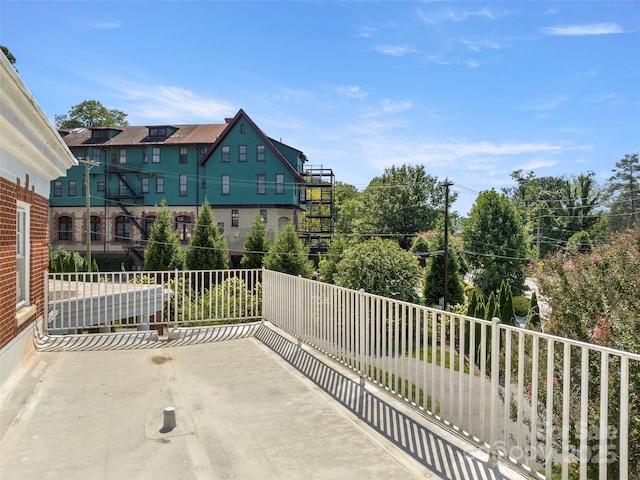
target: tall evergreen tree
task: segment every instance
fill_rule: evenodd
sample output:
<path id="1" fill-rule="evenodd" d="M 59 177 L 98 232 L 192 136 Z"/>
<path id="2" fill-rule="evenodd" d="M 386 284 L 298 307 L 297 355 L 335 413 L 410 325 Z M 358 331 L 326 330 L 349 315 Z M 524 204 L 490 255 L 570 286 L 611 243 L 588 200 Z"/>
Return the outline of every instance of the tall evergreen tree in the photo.
<path id="1" fill-rule="evenodd" d="M 337 234 L 333 236 L 332 240 L 326 255 L 323 256 L 319 263 L 319 269 L 322 276 L 322 280 L 327 283 L 334 284 L 334 276 L 339 268 L 337 266 L 343 258 L 349 244 L 345 236 Z"/>
<path id="2" fill-rule="evenodd" d="M 475 254 L 468 256 L 468 262 L 475 270 L 473 283 L 486 294 L 499 291 L 502 280 L 508 281 L 515 295 L 521 294 L 524 288 L 524 274 L 523 267 L 528 261 L 528 243 L 518 213 L 507 197 L 492 190 L 482 192 L 472 207 L 468 218 L 463 225 L 462 234 L 465 249 Z"/>
<path id="3" fill-rule="evenodd" d="M 283 230 L 278 234 L 269 252 L 264 258 L 264 266 L 268 269 L 294 275 L 300 275 L 306 278 L 310 278 L 313 272 L 313 263 L 308 257 L 309 253 L 309 249 L 303 245 L 297 235 L 294 225 L 290 222 L 284 226 Z"/>
<path id="4" fill-rule="evenodd" d="M 538 328 L 541 323 L 540 319 L 539 304 L 538 304 L 536 291 L 534 290 L 531 297 L 530 302 L 529 312 L 527 316 L 526 327 L 527 329 Z"/>
<path id="5" fill-rule="evenodd" d="M 499 298 L 499 302 L 500 314 L 498 316 L 503 324 L 508 324 L 516 327 L 517 323 L 513 301 L 513 297 L 510 286 L 507 281 L 503 281 L 501 285 Z"/>
<path id="6" fill-rule="evenodd" d="M 640 222 L 640 161 L 637 153 L 630 155 L 628 154 L 622 159 L 616 163 L 616 168 L 612 169 L 613 175 L 609 178 L 608 190 L 610 201 L 610 224 L 613 231 L 622 231 L 631 227 Z"/>
<path id="7" fill-rule="evenodd" d="M 425 270 L 423 293 L 423 301 L 425 305 L 430 306 L 438 303 L 440 299 L 444 297 L 444 255 L 435 255 L 429 259 L 428 263 Z M 459 272 L 460 268 L 457 254 L 450 248 L 448 252 L 447 279 L 447 287 L 448 301 L 449 305 L 464 304 L 464 291 L 462 282 Z M 437 235 L 431 246 L 431 251 L 439 251 L 444 249 L 444 235 Z"/>
<path id="8" fill-rule="evenodd" d="M 158 214 L 152 228 L 146 249 L 145 248 L 143 269 L 147 271 L 163 271 L 177 269 L 184 269 L 184 254 L 180 243 L 178 234 L 172 227 L 172 216 L 164 198 L 159 207 Z"/>
<path id="9" fill-rule="evenodd" d="M 262 268 L 264 256 L 269 252 L 270 243 L 266 235 L 266 227 L 262 218 L 259 214 L 255 216 L 252 225 L 252 229 L 245 241 L 244 246 L 244 252 L 241 261 L 242 268 L 251 269 L 257 269 Z"/>
<path id="10" fill-rule="evenodd" d="M 225 236 L 218 231 L 214 216 L 208 201 L 205 199 L 200 212 L 196 220 L 196 225 L 195 232 L 191 239 L 189 246 L 186 253 L 186 267 L 190 270 L 216 270 L 228 268 L 229 263 L 228 256 L 228 245 Z"/>

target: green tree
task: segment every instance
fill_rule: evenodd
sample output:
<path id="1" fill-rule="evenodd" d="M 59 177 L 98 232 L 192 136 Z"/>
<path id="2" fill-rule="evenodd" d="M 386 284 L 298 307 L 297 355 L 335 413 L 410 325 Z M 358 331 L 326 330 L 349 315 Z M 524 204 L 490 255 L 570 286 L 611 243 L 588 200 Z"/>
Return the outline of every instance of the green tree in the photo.
<path id="1" fill-rule="evenodd" d="M 172 215 L 163 198 L 159 209 L 158 214 L 152 228 L 148 243 L 144 253 L 144 260 L 143 269 L 147 271 L 162 271 L 178 269 L 183 270 L 185 265 L 184 258 L 184 254 L 180 244 L 178 233 L 172 227 Z"/>
<path id="2" fill-rule="evenodd" d="M 640 226 L 631 231 L 614 235 L 610 243 L 597 245 L 591 252 L 569 256 L 560 253 L 549 258 L 541 265 L 536 277 L 541 287 L 540 291 L 550 308 L 550 320 L 544 324 L 544 331 L 551 334 L 629 352 L 640 353 L 640 298 L 637 291 L 640 280 Z M 606 380 L 608 391 L 608 421 L 615 426 L 620 420 L 620 376 L 619 361 L 612 355 L 609 376 L 600 372 L 600 353 L 589 358 L 588 390 L 583 394 L 589 397 L 588 424 L 597 424 L 599 420 L 600 388 Z M 640 402 L 632 392 L 629 399 L 628 430 L 629 478 L 640 479 L 640 470 L 631 466 L 640 465 Z M 640 362 L 629 361 L 629 391 L 634 392 L 640 384 Z M 570 383 L 577 389 L 571 394 L 580 399 L 581 369 L 570 369 Z M 589 462 L 588 478 L 597 478 L 597 462 Z M 619 478 L 615 461 L 606 468 L 610 478 Z M 618 454 L 620 446 L 614 437 L 610 442 L 614 454 Z M 577 425 L 580 420 L 579 415 L 572 415 L 569 421 Z M 575 440 L 571 448 L 577 448 L 579 440 Z M 592 447 L 597 447 L 596 438 Z"/>
<path id="3" fill-rule="evenodd" d="M 16 60 L 16 59 L 6 46 L 0 45 L 0 49 L 11 64 L 15 66 Z"/>
<path id="4" fill-rule="evenodd" d="M 505 281 L 503 281 L 500 288 L 499 299 L 500 315 L 498 315 L 502 323 L 514 326 L 517 326 L 517 321 L 513 301 L 513 295 L 509 284 Z"/>
<path id="5" fill-rule="evenodd" d="M 216 270 L 228 268 L 229 263 L 228 256 L 228 245 L 224 234 L 220 233 L 215 222 L 214 216 L 208 201 L 205 199 L 200 212 L 196 220 L 196 227 L 188 248 L 186 252 L 186 267 L 190 270 Z"/>
<path id="6" fill-rule="evenodd" d="M 539 306 L 537 298 L 537 294 L 535 290 L 534 290 L 531 295 L 529 311 L 527 316 L 526 323 L 526 328 L 529 329 L 539 328 L 541 324 Z"/>
<path id="7" fill-rule="evenodd" d="M 637 153 L 633 154 L 627 154 L 624 158 L 617 162 L 614 169 L 612 169 L 613 174 L 609 179 L 607 190 L 610 210 L 610 228 L 615 232 L 620 232 L 632 227 L 640 222 L 640 161 Z"/>
<path id="8" fill-rule="evenodd" d="M 382 235 L 395 235 L 401 247 L 405 249 L 409 248 L 411 244 L 411 239 L 416 233 L 435 228 L 438 217 L 443 214 L 444 206 L 444 190 L 439 183 L 438 179 L 426 173 L 424 166 L 411 166 L 403 165 L 399 167 L 392 166 L 386 169 L 380 177 L 374 178 L 360 196 L 361 202 L 358 209 L 359 220 L 354 226 L 357 232 L 361 234 Z M 455 200 L 457 195 L 453 194 L 449 197 L 452 204 Z"/>
<path id="9" fill-rule="evenodd" d="M 254 217 L 251 230 L 246 239 L 244 245 L 244 252 L 241 261 L 241 267 L 248 269 L 257 269 L 262 268 L 264 256 L 266 255 L 270 247 L 270 243 L 266 235 L 266 227 L 262 218 L 259 214 Z"/>
<path id="10" fill-rule="evenodd" d="M 399 247 L 394 240 L 376 238 L 365 241 L 350 248 L 344 253 L 344 257 L 337 266 L 337 270 L 334 275 L 335 284 L 344 287 L 357 290 L 362 289 L 369 293 L 395 299 L 417 303 L 418 299 L 416 288 L 420 275 L 420 271 L 417 261 L 413 255 Z"/>
<path id="11" fill-rule="evenodd" d="M 438 304 L 439 300 L 444 297 L 444 254 L 440 255 L 435 255 L 429 258 L 425 270 L 423 292 L 423 303 L 427 306 Z M 454 250 L 448 248 L 447 285 L 447 291 L 448 301 L 449 305 L 464 304 L 464 291 L 462 282 L 459 272 L 460 268 L 457 256 Z M 444 235 L 438 234 L 433 241 L 431 247 L 432 251 L 444 251 Z"/>
<path id="12" fill-rule="evenodd" d="M 427 255 L 430 251 L 429 241 L 426 236 L 421 234 L 421 235 L 416 236 L 413 242 L 409 251 L 418 257 L 419 259 L 420 266 L 424 268 L 426 265 Z"/>
<path id="13" fill-rule="evenodd" d="M 128 126 L 127 117 L 126 113 L 122 111 L 114 109 L 108 109 L 101 104 L 101 102 L 94 100 L 86 100 L 79 104 L 72 107 L 68 113 L 63 115 L 56 115 L 55 118 L 56 127 L 60 129 L 70 129 L 82 127 L 88 128 L 99 127 L 107 127 Z"/>
<path id="14" fill-rule="evenodd" d="M 323 281 L 327 283 L 334 283 L 334 277 L 338 269 L 339 262 L 344 258 L 344 254 L 350 244 L 343 235 L 334 235 L 333 237 L 327 253 L 323 255 L 319 263 L 319 270 Z"/>
<path id="15" fill-rule="evenodd" d="M 297 235 L 293 223 L 289 222 L 276 237 L 274 242 L 270 249 L 269 253 L 264 257 L 264 267 L 268 269 L 293 275 L 299 275 L 306 278 L 310 278 L 313 272 L 313 263 L 308 257 L 309 253 L 309 249 L 303 245 Z"/>
<path id="16" fill-rule="evenodd" d="M 518 185 L 503 191 L 515 205 L 527 233 L 534 243 L 541 257 L 563 249 L 571 236 L 581 230 L 594 233 L 602 214 L 597 208 L 601 201 L 601 192 L 595 180 L 594 171 L 568 179 L 563 176 L 556 177 L 552 176 L 536 177 L 533 171 L 524 176 L 521 169 L 510 174 Z"/>
<path id="17" fill-rule="evenodd" d="M 335 221 L 334 228 L 336 233 L 349 234 L 354 232 L 358 217 L 358 213 L 361 209 L 360 193 L 355 186 L 337 181 L 334 186 L 334 203 Z"/>
<path id="18" fill-rule="evenodd" d="M 515 295 L 519 295 L 524 289 L 524 274 L 523 267 L 528 260 L 528 244 L 520 218 L 515 208 L 506 196 L 492 190 L 482 192 L 472 207 L 468 218 L 463 225 L 462 232 L 463 243 L 465 250 L 472 252 L 468 257 L 468 262 L 475 270 L 473 274 L 473 283 L 485 293 L 498 292 L 502 281 L 506 280 L 510 284 Z"/>

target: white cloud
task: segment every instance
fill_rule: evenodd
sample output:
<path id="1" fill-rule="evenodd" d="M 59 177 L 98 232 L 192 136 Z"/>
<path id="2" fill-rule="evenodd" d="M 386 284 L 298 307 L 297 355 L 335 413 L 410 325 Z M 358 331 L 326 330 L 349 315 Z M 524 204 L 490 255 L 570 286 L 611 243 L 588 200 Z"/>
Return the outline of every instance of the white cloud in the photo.
<path id="1" fill-rule="evenodd" d="M 397 102 L 387 98 L 385 98 L 378 107 L 373 108 L 368 110 L 367 112 L 363 114 L 363 117 L 373 117 L 383 115 L 394 115 L 409 110 L 412 106 L 412 102 L 408 100 Z"/>
<path id="2" fill-rule="evenodd" d="M 118 20 L 112 20 L 108 20 L 89 22 L 88 25 L 89 27 L 95 29 L 114 29 L 122 27 L 122 21 Z"/>
<path id="3" fill-rule="evenodd" d="M 475 52 L 480 52 L 484 50 L 491 49 L 496 50 L 502 48 L 501 44 L 493 40 L 486 39 L 478 40 L 472 40 L 462 39 L 461 43 L 467 46 L 467 48 Z"/>
<path id="4" fill-rule="evenodd" d="M 380 45 L 375 47 L 375 50 L 383 54 L 393 56 L 403 56 L 414 53 L 418 53 L 417 50 L 411 47 L 398 45 L 396 46 L 387 45 L 385 46 Z"/>
<path id="5" fill-rule="evenodd" d="M 494 20 L 508 14 L 509 13 L 496 11 L 488 7 L 481 8 L 483 9 L 473 11 L 463 10 L 448 9 L 435 12 L 425 13 L 422 9 L 418 9 L 418 15 L 425 23 L 432 24 L 440 23 L 446 21 L 451 21 L 458 22 L 463 21 L 471 17 L 482 17 L 490 20 Z"/>
<path id="6" fill-rule="evenodd" d="M 283 87 L 277 90 L 277 92 L 272 95 L 272 98 L 279 101 L 300 101 L 307 100 L 313 98 L 313 94 L 307 90 L 303 89 L 295 89 Z"/>
<path id="7" fill-rule="evenodd" d="M 566 151 L 581 150 L 590 150 L 590 146 L 569 146 L 545 142 L 535 143 L 496 143 L 485 141 L 471 143 L 465 142 L 397 142 L 381 141 L 373 142 L 369 140 L 362 146 L 367 150 L 366 155 L 375 167 L 382 169 L 397 163 L 400 158 L 403 163 L 420 164 L 434 168 L 445 168 L 452 169 L 460 167 L 463 161 L 465 169 L 479 171 L 491 171 L 499 168 L 504 169 L 503 162 L 509 161 L 507 170 L 511 171 L 518 168 L 513 165 L 513 157 L 535 155 L 534 158 L 523 160 L 522 168 L 530 169 L 551 166 L 557 163 L 554 159 L 540 158 L 540 155 L 556 155 Z"/>
<path id="8" fill-rule="evenodd" d="M 519 108 L 522 110 L 545 111 L 554 109 L 567 100 L 564 96 L 558 96 L 551 98 L 537 101 L 533 101 L 522 106 Z"/>
<path id="9" fill-rule="evenodd" d="M 625 33 L 617 23 L 595 23 L 597 24 L 571 25 L 548 27 L 539 28 L 542 32 L 549 35 L 564 36 L 585 36 L 592 35 L 615 34 Z"/>
<path id="10" fill-rule="evenodd" d="M 475 60 L 469 59 L 464 62 L 465 66 L 466 66 L 469 68 L 477 68 L 481 65 L 480 64 L 479 62 Z"/>
<path id="11" fill-rule="evenodd" d="M 357 86 L 340 86 L 335 89 L 339 95 L 351 98 L 361 99 L 367 96 L 367 93 L 363 91 Z"/>
<path id="12" fill-rule="evenodd" d="M 365 38 L 369 38 L 373 36 L 373 34 L 377 32 L 377 29 L 376 29 L 372 27 L 361 27 L 357 29 L 356 36 L 358 37 Z"/>
<path id="13" fill-rule="evenodd" d="M 115 85 L 111 82 L 110 86 L 120 90 L 119 94 L 127 100 L 127 105 L 123 108 L 130 116 L 140 119 L 149 119 L 155 122 L 177 123 L 218 122 L 225 117 L 236 113 L 236 109 L 230 104 L 226 102 L 201 96 L 189 90 L 180 87 L 159 85 L 154 86 L 126 84 Z"/>

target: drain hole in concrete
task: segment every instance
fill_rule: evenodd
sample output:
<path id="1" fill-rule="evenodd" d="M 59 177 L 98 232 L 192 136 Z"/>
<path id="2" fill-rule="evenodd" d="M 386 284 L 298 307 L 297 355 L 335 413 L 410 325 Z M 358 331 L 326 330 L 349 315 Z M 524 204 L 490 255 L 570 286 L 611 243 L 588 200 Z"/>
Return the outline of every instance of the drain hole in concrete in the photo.
<path id="1" fill-rule="evenodd" d="M 153 356 L 151 359 L 151 361 L 155 364 L 163 364 L 167 362 L 168 361 L 172 360 L 172 357 L 166 356 Z"/>

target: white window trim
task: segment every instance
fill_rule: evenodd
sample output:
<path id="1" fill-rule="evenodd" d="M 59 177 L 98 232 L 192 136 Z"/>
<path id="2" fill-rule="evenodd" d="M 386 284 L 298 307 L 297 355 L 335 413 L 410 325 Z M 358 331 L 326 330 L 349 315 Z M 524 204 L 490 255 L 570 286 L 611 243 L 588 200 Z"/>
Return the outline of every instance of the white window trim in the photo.
<path id="1" fill-rule="evenodd" d="M 24 248 L 24 255 L 22 255 L 24 265 L 23 286 L 23 297 L 24 299 L 18 302 L 16 297 L 16 310 L 29 306 L 30 302 L 30 294 L 29 290 L 30 280 L 30 204 L 24 203 L 26 202 L 17 201 L 17 206 L 16 215 L 24 214 L 24 231 L 22 240 Z M 19 275 L 16 267 L 16 289 L 18 287 L 18 281 Z M 20 255 L 17 248 L 16 253 L 16 266 Z M 18 220 L 16 217 L 16 229 L 18 229 Z"/>

